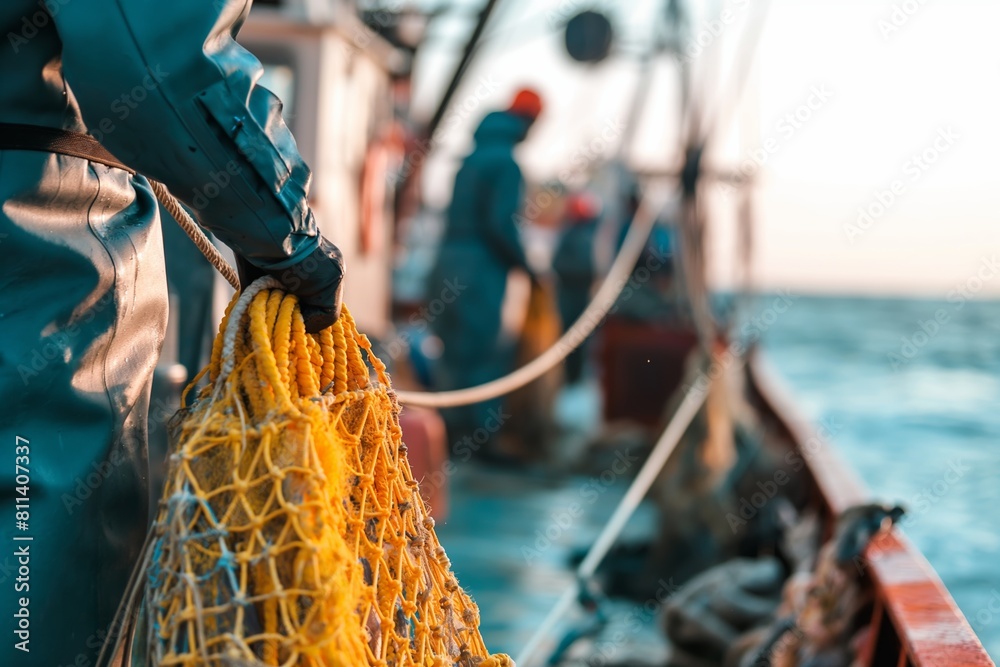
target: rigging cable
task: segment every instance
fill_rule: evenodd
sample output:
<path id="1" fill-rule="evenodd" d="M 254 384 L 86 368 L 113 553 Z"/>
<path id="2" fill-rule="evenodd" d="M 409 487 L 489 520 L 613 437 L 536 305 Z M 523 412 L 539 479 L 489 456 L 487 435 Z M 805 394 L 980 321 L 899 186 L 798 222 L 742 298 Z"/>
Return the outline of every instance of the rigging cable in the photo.
<path id="1" fill-rule="evenodd" d="M 563 594 L 515 659 L 515 664 L 524 667 L 529 667 L 531 659 L 554 628 L 559 619 L 575 605 L 583 583 L 590 579 L 647 493 L 704 402 L 708 393 L 705 383 L 691 382 L 685 395 L 647 459 L 619 503 L 611 517 L 576 570 L 576 580 Z"/>

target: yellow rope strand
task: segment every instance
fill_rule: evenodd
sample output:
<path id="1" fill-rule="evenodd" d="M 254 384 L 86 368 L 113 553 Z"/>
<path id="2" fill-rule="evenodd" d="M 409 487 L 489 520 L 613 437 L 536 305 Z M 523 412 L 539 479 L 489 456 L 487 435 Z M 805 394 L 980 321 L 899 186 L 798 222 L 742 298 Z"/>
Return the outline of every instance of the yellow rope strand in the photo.
<path id="1" fill-rule="evenodd" d="M 321 375 L 321 387 L 323 391 L 327 391 L 329 386 L 334 382 L 336 363 L 335 355 L 333 354 L 334 346 L 334 341 L 331 329 L 325 329 L 319 333 L 319 341 L 323 363 Z"/>
<path id="2" fill-rule="evenodd" d="M 397 406 L 386 372 L 345 307 L 341 320 L 318 334 L 307 334 L 296 299 L 269 283 L 255 284 L 240 302 L 238 294 L 227 310 L 207 369 L 210 385 L 200 391 L 196 402 L 185 412 L 155 530 L 156 541 L 145 596 L 153 664 L 190 667 L 256 661 L 272 666 L 345 667 L 510 667 L 507 655 L 489 656 L 478 630 L 479 611 L 455 580 L 402 449 Z"/>

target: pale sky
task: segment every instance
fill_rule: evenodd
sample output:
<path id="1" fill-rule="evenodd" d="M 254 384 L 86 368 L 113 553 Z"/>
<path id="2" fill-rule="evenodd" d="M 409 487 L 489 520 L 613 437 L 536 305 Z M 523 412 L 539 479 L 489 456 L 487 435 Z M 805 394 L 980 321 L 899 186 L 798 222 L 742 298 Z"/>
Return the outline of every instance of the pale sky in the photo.
<path id="1" fill-rule="evenodd" d="M 1000 65 L 1000 2 L 965 0 L 870 0 L 866 1 L 772 0 L 754 66 L 739 107 L 734 109 L 728 92 L 709 98 L 726 112 L 713 161 L 719 167 L 738 168 L 743 160 L 757 176 L 757 234 L 754 276 L 761 287 L 791 287 L 805 291 L 945 294 L 979 273 L 985 260 L 1000 254 Z M 574 163 L 592 164 L 613 151 L 637 80 L 636 50 L 648 39 L 651 20 L 661 1 L 507 0 L 488 32 L 492 36 L 456 98 L 446 134 L 428 170 L 427 193 L 431 203 L 446 203 L 457 158 L 468 149 L 470 133 L 485 111 L 505 106 L 516 87 L 527 82 L 544 91 L 546 112 L 520 153 L 526 173 L 535 180 L 552 179 Z M 724 89 L 746 21 L 762 0 L 693 2 L 698 13 L 693 22 L 706 47 L 694 59 L 699 84 Z M 657 65 L 634 148 L 638 160 L 666 164 L 676 157 L 676 88 L 672 65 L 664 60 Z M 608 12 L 619 31 L 619 55 L 595 67 L 572 63 L 561 49 L 561 35 L 549 29 L 581 9 L 597 6 Z M 427 50 L 417 70 L 416 103 L 422 109 L 439 94 L 469 25 L 468 20 L 448 19 L 433 28 L 438 41 Z M 716 285 L 726 286 L 732 278 L 730 202 L 719 195 L 710 271 Z M 978 296 L 1000 296 L 1000 272 L 984 280 Z M 858 223 L 859 207 L 869 210 L 871 222 Z M 758 170 L 752 156 L 765 163 Z"/>

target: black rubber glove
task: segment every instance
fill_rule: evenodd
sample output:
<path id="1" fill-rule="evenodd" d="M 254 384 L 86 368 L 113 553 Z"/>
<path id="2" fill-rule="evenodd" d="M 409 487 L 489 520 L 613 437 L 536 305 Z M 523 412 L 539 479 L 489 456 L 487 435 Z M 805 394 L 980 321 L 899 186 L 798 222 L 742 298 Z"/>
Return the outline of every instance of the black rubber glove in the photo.
<path id="1" fill-rule="evenodd" d="M 241 285 L 245 287 L 258 278 L 267 275 L 273 276 L 290 292 L 299 298 L 307 332 L 316 333 L 332 325 L 339 317 L 341 313 L 343 281 L 345 269 L 342 253 L 335 245 L 321 236 L 318 246 L 312 253 L 292 267 L 275 271 L 261 269 L 242 257 L 237 256 L 237 264 Z"/>

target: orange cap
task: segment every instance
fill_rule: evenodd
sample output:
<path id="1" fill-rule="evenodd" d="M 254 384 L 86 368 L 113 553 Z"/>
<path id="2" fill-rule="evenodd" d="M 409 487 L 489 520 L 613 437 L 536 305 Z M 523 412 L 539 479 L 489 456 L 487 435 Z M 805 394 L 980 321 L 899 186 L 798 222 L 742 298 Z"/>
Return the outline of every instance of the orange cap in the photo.
<path id="1" fill-rule="evenodd" d="M 510 112 L 519 115 L 534 119 L 540 115 L 543 107 L 542 101 L 540 96 L 534 89 L 528 88 L 523 88 L 517 92 L 509 109 Z"/>

